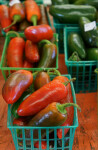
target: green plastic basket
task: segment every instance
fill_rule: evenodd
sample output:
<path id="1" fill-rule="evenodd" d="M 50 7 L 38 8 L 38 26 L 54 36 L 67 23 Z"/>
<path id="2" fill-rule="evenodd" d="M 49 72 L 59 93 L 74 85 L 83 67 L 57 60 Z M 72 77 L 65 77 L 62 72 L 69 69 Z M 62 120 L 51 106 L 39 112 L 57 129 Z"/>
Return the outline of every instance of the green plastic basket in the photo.
<path id="1" fill-rule="evenodd" d="M 96 92 L 97 88 L 97 76 L 95 72 L 93 71 L 97 68 L 98 62 L 98 61 L 82 61 L 76 62 L 70 61 L 68 60 L 69 56 L 68 41 L 68 36 L 70 32 L 75 32 L 80 33 L 80 29 L 77 27 L 71 27 L 69 28 L 65 28 L 64 31 L 64 47 L 65 59 L 65 63 L 67 67 L 68 71 L 68 75 L 69 73 L 72 77 L 76 77 L 77 80 L 74 83 L 75 91 L 76 93 L 83 92 L 83 93 L 88 92 Z"/>
<path id="2" fill-rule="evenodd" d="M 77 112 L 77 108 L 74 108 L 74 115 L 73 124 L 70 126 L 64 126 L 48 127 L 27 127 L 13 126 L 13 118 L 11 114 L 11 105 L 8 105 L 8 111 L 7 126 L 10 130 L 12 135 L 16 150 L 42 150 L 41 147 L 41 141 L 46 141 L 47 143 L 47 149 L 45 150 L 72 150 L 73 143 L 74 139 L 75 131 L 78 126 L 78 119 Z M 71 86 L 73 98 L 73 102 L 76 103 L 75 93 L 72 81 L 71 83 Z M 57 129 L 62 129 L 62 139 L 59 139 L 57 136 Z M 38 132 L 38 139 L 34 139 L 33 134 L 33 130 L 37 130 Z M 45 139 L 41 139 L 41 131 L 44 130 L 46 131 L 46 137 Z M 30 132 L 31 137 L 27 138 L 25 134 L 25 130 L 27 129 L 31 131 Z M 34 148 L 34 141 L 39 141 L 39 148 Z M 21 133 L 22 131 L 22 135 L 20 138 L 18 134 L 17 135 L 17 130 L 18 128 Z M 69 129 L 68 133 L 65 137 L 64 134 L 64 129 Z M 49 133 L 52 128 L 53 131 L 52 136 L 49 136 Z M 71 76 L 69 75 L 62 75 L 68 77 L 70 80 L 71 78 Z M 51 80 L 56 76 L 52 75 L 51 75 Z M 50 146 L 51 142 L 53 147 L 51 148 Z M 19 142 L 23 143 L 20 146 Z"/>
<path id="3" fill-rule="evenodd" d="M 9 2 L 9 0 L 0 0 L 0 4 L 8 4 Z M 36 0 L 34 1 L 38 4 L 43 4 L 43 0 Z M 20 0 L 22 2 L 25 0 Z"/>
<path id="4" fill-rule="evenodd" d="M 7 35 L 5 41 L 2 55 L 1 60 L 0 68 L 2 72 L 4 78 L 6 81 L 6 78 L 10 75 L 12 70 L 22 70 L 20 69 L 28 70 L 34 72 L 32 71 L 42 70 L 43 68 L 19 68 L 17 67 L 18 68 L 14 67 L 8 67 L 7 65 L 7 61 L 6 57 L 7 53 L 7 49 L 10 41 L 10 38 L 15 37 L 16 37 L 16 35 L 11 33 Z M 57 54 L 55 64 L 55 66 L 50 68 L 45 68 L 43 69 L 47 70 L 51 69 L 55 68 L 53 69 L 58 69 L 58 34 L 54 33 L 54 35 L 52 36 L 54 36 L 53 40 L 57 47 Z M 25 39 L 24 33 L 19 33 L 19 35 Z"/>
<path id="5" fill-rule="evenodd" d="M 56 34 L 57 32 L 59 36 L 59 53 L 64 53 L 64 38 L 63 40 L 64 34 L 63 36 L 64 31 L 63 31 L 65 27 L 78 27 L 78 24 L 61 24 L 58 20 L 53 17 L 53 23 L 56 30 Z M 98 23 L 97 24 L 98 26 Z M 51 25 L 51 24 L 50 23 L 50 25 Z"/>

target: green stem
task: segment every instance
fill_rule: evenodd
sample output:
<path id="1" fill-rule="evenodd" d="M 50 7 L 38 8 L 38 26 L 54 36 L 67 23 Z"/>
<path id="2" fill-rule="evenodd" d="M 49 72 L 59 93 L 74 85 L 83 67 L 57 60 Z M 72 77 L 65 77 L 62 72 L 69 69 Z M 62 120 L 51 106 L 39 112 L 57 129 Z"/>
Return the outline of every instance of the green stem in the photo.
<path id="1" fill-rule="evenodd" d="M 11 27 L 17 23 L 17 22 L 21 21 L 21 16 L 19 15 L 15 15 L 13 16 L 13 20 L 12 24 L 7 27 L 3 28 L 3 30 L 5 30 Z"/>
<path id="2" fill-rule="evenodd" d="M 67 112 L 65 108 L 68 107 L 72 106 L 76 107 L 80 112 L 81 110 L 81 109 L 77 104 L 71 103 L 67 103 L 63 104 L 57 103 L 56 108 L 57 106 L 58 111 L 63 114 L 67 114 Z"/>
<path id="3" fill-rule="evenodd" d="M 33 76 L 36 76 L 38 74 L 38 70 L 37 72 L 35 72 L 34 71 Z"/>
<path id="4" fill-rule="evenodd" d="M 37 15 L 33 15 L 30 20 L 31 20 L 32 23 L 33 21 L 33 25 L 36 26 L 37 24 L 37 17 L 38 19 Z"/>
<path id="5" fill-rule="evenodd" d="M 5 34 L 8 35 L 12 33 L 12 34 L 16 34 L 17 37 L 20 37 L 19 33 L 18 33 L 14 31 L 10 31 Z"/>
<path id="6" fill-rule="evenodd" d="M 69 82 L 70 84 L 71 80 L 72 82 L 76 80 L 76 78 L 73 78 L 67 81 L 68 82 L 62 83 L 66 86 L 67 86 Z"/>
<path id="7" fill-rule="evenodd" d="M 38 45 L 39 48 L 43 47 L 43 45 L 48 44 L 53 44 L 48 40 L 43 40 L 39 42 Z"/>
<path id="8" fill-rule="evenodd" d="M 97 67 L 94 71 L 94 72 L 98 74 L 98 69 Z"/>
<path id="9" fill-rule="evenodd" d="M 61 74 L 58 70 L 54 69 L 50 69 L 46 72 L 49 74 L 58 75 L 56 76 L 61 76 Z M 50 71 L 54 71 L 55 72 L 50 72 Z"/>

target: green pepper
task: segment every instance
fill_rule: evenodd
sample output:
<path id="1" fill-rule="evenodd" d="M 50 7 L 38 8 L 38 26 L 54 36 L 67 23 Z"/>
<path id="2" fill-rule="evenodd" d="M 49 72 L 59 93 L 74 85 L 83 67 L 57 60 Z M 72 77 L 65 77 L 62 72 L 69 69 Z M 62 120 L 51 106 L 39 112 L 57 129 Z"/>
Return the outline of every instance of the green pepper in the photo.
<path id="1" fill-rule="evenodd" d="M 13 117 L 17 119 L 18 117 L 19 119 L 19 116 L 17 112 L 17 110 L 20 104 L 29 96 L 30 96 L 31 92 L 29 91 L 25 91 L 16 103 L 13 104 L 11 109 L 11 113 L 13 116 Z"/>
<path id="2" fill-rule="evenodd" d="M 57 5 L 68 4 L 69 2 L 69 0 L 51 0 L 52 4 L 53 5 Z"/>
<path id="3" fill-rule="evenodd" d="M 57 52 L 57 48 L 55 44 L 50 42 L 51 41 L 46 40 L 42 40 L 39 44 L 39 47 L 41 47 L 40 50 L 41 48 L 42 52 L 40 60 L 38 66 L 38 68 L 48 68 L 52 66 L 56 58 Z"/>

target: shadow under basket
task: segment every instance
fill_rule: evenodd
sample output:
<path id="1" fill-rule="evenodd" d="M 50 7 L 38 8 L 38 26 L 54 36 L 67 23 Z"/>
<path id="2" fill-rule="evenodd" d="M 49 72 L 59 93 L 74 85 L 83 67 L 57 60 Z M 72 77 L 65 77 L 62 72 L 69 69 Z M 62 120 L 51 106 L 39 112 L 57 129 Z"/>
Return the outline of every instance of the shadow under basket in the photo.
<path id="1" fill-rule="evenodd" d="M 77 110 L 76 106 L 74 109 L 74 113 L 73 124 L 70 126 L 64 126 L 46 127 L 40 127 L 20 126 L 13 126 L 13 116 L 11 114 L 11 105 L 8 105 L 8 110 L 7 127 L 10 129 L 15 146 L 16 150 L 42 150 L 41 146 L 41 142 L 44 141 L 46 142 L 46 146 L 47 146 L 46 150 L 72 150 L 73 143 L 74 139 L 75 131 L 78 126 L 78 121 Z M 74 89 L 73 84 L 71 81 L 71 85 L 73 100 L 73 102 L 76 103 L 75 93 Z M 60 140 L 57 136 L 57 129 L 62 129 L 62 137 Z M 35 148 L 34 145 L 35 141 L 36 142 L 39 141 L 39 148 Z M 69 129 L 69 130 L 65 136 L 64 135 L 64 130 L 67 130 L 65 129 Z M 44 130 L 45 134 L 45 138 L 42 138 L 41 136 Z M 62 75 L 70 79 L 71 79 L 71 76 L 69 75 Z M 52 81 L 54 77 L 56 76 L 54 75 L 50 75 Z M 37 138 L 35 138 L 35 134 L 34 136 L 35 131 L 37 134 Z M 29 134 L 28 135 L 26 134 L 27 130 L 29 130 Z"/>

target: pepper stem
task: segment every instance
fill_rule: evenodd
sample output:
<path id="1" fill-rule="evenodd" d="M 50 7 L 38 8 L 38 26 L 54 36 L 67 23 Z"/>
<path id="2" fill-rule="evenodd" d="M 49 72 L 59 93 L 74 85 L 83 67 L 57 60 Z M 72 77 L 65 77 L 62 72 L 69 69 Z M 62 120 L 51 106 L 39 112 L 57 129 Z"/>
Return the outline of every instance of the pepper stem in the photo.
<path id="1" fill-rule="evenodd" d="M 63 104 L 57 103 L 56 106 L 59 112 L 63 114 L 67 114 L 67 112 L 65 108 L 68 107 L 72 106 L 76 107 L 80 112 L 81 110 L 81 109 L 77 104 L 71 103 L 67 103 Z"/>
<path id="2" fill-rule="evenodd" d="M 62 83 L 66 86 L 67 86 L 69 82 L 70 84 L 71 80 L 72 82 L 76 80 L 76 78 L 73 78 L 67 81 L 68 82 Z"/>
<path id="3" fill-rule="evenodd" d="M 5 30 L 11 27 L 21 20 L 21 16 L 19 15 L 14 15 L 12 24 L 11 24 L 8 26 L 2 29 Z"/>
<path id="4" fill-rule="evenodd" d="M 50 69 L 46 72 L 49 74 L 60 76 L 61 76 L 61 73 L 56 69 Z M 50 71 L 54 71 L 55 72 L 50 72 Z"/>
<path id="5" fill-rule="evenodd" d="M 38 25 L 37 24 L 37 15 L 34 15 L 30 18 L 32 19 L 30 19 L 34 26 Z"/>
<path id="6" fill-rule="evenodd" d="M 38 72 L 34 72 L 33 75 L 34 76 L 38 74 Z"/>
<path id="7" fill-rule="evenodd" d="M 42 46 L 46 44 L 50 44 L 52 43 L 48 40 L 43 40 L 39 42 L 38 46 L 39 48 L 44 47 Z"/>
<path id="8" fill-rule="evenodd" d="M 94 72 L 98 74 L 98 69 L 97 67 L 94 71 Z"/>
<path id="9" fill-rule="evenodd" d="M 10 31 L 5 34 L 8 35 L 12 33 L 12 34 L 16 34 L 17 37 L 20 37 L 19 33 L 18 33 L 14 31 Z"/>

